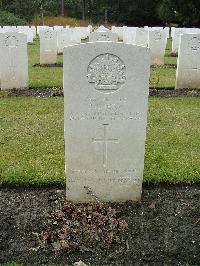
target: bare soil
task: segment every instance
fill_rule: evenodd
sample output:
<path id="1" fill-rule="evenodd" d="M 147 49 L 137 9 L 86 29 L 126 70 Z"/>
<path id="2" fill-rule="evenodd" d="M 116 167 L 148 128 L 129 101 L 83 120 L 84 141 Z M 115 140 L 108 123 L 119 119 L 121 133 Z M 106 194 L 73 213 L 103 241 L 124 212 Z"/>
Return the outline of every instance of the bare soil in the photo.
<path id="1" fill-rule="evenodd" d="M 56 216 L 51 213 L 57 213 L 57 220 L 59 217 L 59 212 L 65 204 L 65 192 L 64 188 L 0 188 L 0 263 L 8 261 L 14 261 L 24 263 L 24 265 L 46 265 L 49 263 L 55 263 L 61 265 L 71 265 L 75 262 L 81 260 L 86 263 L 90 263 L 94 265 L 134 265 L 141 266 L 146 265 L 150 266 L 171 265 L 186 265 L 186 263 L 192 265 L 200 263 L 200 184 L 195 184 L 188 185 L 184 184 L 176 185 L 164 184 L 156 185 L 144 184 L 143 189 L 143 193 L 141 202 L 135 203 L 129 202 L 117 204 L 118 203 L 110 203 L 104 206 L 104 208 L 112 208 L 115 212 L 114 219 L 125 219 L 127 226 L 127 230 L 124 236 L 124 241 L 103 246 L 101 240 L 95 239 L 100 244 L 95 244 L 92 249 L 68 248 L 62 250 L 52 251 L 52 243 L 44 247 L 38 241 L 40 235 L 50 229 L 56 231 L 57 223 L 51 218 Z M 59 219 L 59 226 L 66 225 L 66 214 L 68 211 L 65 206 L 65 219 Z M 67 220 L 75 219 L 72 211 Z M 81 237 L 80 233 L 75 231 L 70 233 Z M 77 210 L 76 206 L 72 204 L 70 208 Z M 52 229 L 50 224 L 52 221 Z"/>
<path id="2" fill-rule="evenodd" d="M 21 90 L 17 89 L 13 89 L 5 92 L 5 96 L 8 97 L 19 97 L 23 96 L 30 97 L 51 97 L 62 96 L 63 98 L 63 88 L 59 87 L 61 88 L 32 88 Z M 161 97 L 169 97 L 167 98 L 174 97 L 178 97 L 182 96 L 189 97 L 200 97 L 200 89 L 179 89 L 175 90 L 174 88 L 165 89 L 159 88 L 155 89 L 150 89 L 149 94 L 150 96 Z"/>
<path id="3" fill-rule="evenodd" d="M 34 66 L 32 67 L 46 67 L 44 68 L 49 67 L 63 67 L 63 63 L 59 63 L 49 64 L 43 64 L 37 63 L 32 65 Z"/>

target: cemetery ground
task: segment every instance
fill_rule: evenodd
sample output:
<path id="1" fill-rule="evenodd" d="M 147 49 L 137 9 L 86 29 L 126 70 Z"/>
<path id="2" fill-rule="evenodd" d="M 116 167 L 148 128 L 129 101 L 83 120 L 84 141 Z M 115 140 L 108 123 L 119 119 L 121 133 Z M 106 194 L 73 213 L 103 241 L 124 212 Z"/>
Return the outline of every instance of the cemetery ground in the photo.
<path id="1" fill-rule="evenodd" d="M 14 261 L 28 265 L 48 265 L 52 263 L 59 265 L 71 265 L 75 262 L 81 260 L 90 265 L 172 265 L 197 266 L 200 261 L 200 224 L 199 201 L 200 161 L 200 129 L 199 125 L 200 111 L 199 90 L 174 91 L 176 57 L 170 56 L 171 46 L 170 40 L 167 47 L 164 67 L 151 68 L 151 93 L 155 97 L 149 96 L 149 107 L 144 176 L 143 194 L 141 202 L 135 203 L 101 203 L 73 205 L 65 202 L 63 108 L 63 97 L 48 97 L 52 96 L 62 96 L 62 69 L 59 65 L 62 61 L 62 55 L 58 57 L 58 67 L 42 67 L 33 65 L 39 63 L 39 44 L 37 39 L 33 45 L 29 45 L 29 85 L 31 89 L 20 92 L 15 90 L 10 93 L 0 90 L 0 145 L 1 149 L 0 158 L 0 197 L 0 263 Z M 69 229 L 63 227 L 67 223 Z"/>

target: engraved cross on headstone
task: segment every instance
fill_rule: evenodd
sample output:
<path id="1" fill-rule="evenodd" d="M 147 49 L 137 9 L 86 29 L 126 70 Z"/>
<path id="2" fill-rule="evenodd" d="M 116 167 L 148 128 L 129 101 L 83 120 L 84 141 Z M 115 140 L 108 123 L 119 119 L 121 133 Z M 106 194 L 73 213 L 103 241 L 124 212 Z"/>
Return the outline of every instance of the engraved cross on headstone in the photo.
<path id="1" fill-rule="evenodd" d="M 99 142 L 103 144 L 103 167 L 107 167 L 107 157 L 108 143 L 111 142 L 116 144 L 117 142 L 118 144 L 118 139 L 112 138 L 108 138 L 107 133 L 107 126 L 108 128 L 109 124 L 103 124 L 103 138 L 99 138 L 95 139 L 96 138 L 92 138 L 92 142 L 95 143 L 95 142 Z"/>
<path id="2" fill-rule="evenodd" d="M 17 46 L 13 45 L 10 45 L 9 47 L 8 45 L 9 51 L 10 64 L 9 62 L 10 77 L 13 81 L 14 80 L 16 79 L 15 75 L 16 67 L 17 67 L 15 61 L 16 54 L 16 50 Z"/>
<path id="3" fill-rule="evenodd" d="M 51 42 L 50 44 L 51 40 L 50 39 L 46 39 L 46 43 L 45 46 L 46 44 L 45 51 L 46 52 L 52 52 L 52 48 L 49 46 L 51 46 Z"/>

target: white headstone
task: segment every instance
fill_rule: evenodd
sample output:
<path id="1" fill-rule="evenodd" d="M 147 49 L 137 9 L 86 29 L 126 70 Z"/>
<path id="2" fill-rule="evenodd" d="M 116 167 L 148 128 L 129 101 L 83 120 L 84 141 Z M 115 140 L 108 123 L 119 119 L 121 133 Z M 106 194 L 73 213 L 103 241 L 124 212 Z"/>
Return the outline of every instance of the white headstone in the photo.
<path id="1" fill-rule="evenodd" d="M 57 25 L 59 26 L 56 25 L 52 28 L 55 30 L 63 29 L 64 27 L 65 26 Z"/>
<path id="2" fill-rule="evenodd" d="M 123 42 L 126 43 L 132 44 L 136 44 L 136 33 L 137 27 L 127 27 L 123 29 Z"/>
<path id="3" fill-rule="evenodd" d="M 118 35 L 115 33 L 110 32 L 112 31 L 101 31 L 103 32 L 98 31 L 98 32 L 91 33 L 89 37 L 89 42 L 107 41 L 117 42 L 118 40 Z"/>
<path id="4" fill-rule="evenodd" d="M 33 43 L 34 34 L 32 30 L 30 30 L 32 29 L 28 27 L 30 26 L 18 26 L 17 29 L 19 33 L 22 33 L 26 35 L 27 37 L 27 42 L 29 43 Z"/>
<path id="5" fill-rule="evenodd" d="M 150 30 L 163 30 L 163 27 L 157 26 L 153 27 L 149 27 Z"/>
<path id="6" fill-rule="evenodd" d="M 184 34 L 185 34 L 185 29 L 183 28 L 174 28 L 173 30 L 172 37 L 173 35 L 172 42 L 172 53 L 177 53 L 179 48 L 181 35 Z"/>
<path id="7" fill-rule="evenodd" d="M 40 33 L 40 64 L 55 64 L 57 61 L 57 36 L 56 31 L 49 29 L 45 29 L 47 30 L 41 30 Z"/>
<path id="8" fill-rule="evenodd" d="M 169 27 L 165 27 L 164 30 L 166 31 L 167 37 L 168 39 L 170 36 L 170 28 Z"/>
<path id="9" fill-rule="evenodd" d="M 1 29 L 1 33 L 15 32 L 17 32 L 17 27 L 15 26 L 3 26 L 2 31 Z"/>
<path id="10" fill-rule="evenodd" d="M 179 49 L 178 54 L 177 68 L 176 77 L 176 89 L 185 88 L 200 88 L 200 34 L 186 34 L 181 36 L 181 40 Z"/>
<path id="11" fill-rule="evenodd" d="M 53 27 L 45 26 L 37 26 L 37 34 L 40 35 L 40 31 L 42 30 L 51 29 L 53 30 Z"/>
<path id="12" fill-rule="evenodd" d="M 102 32 L 103 31 L 109 31 L 109 29 L 102 25 L 95 31 L 99 32 L 98 31 Z"/>
<path id="13" fill-rule="evenodd" d="M 131 200 L 135 201 L 140 200 L 142 187 L 147 116 L 148 91 L 149 81 L 149 49 L 128 44 L 109 42 L 96 42 L 71 46 L 64 49 L 64 75 L 65 139 L 66 165 L 67 191 L 67 200 L 71 200 L 77 202 L 87 202 L 94 201 L 96 197 L 101 201 L 122 201 Z"/>
<path id="14" fill-rule="evenodd" d="M 174 32 L 176 28 L 175 27 L 171 27 L 171 34 L 172 40 L 174 37 Z"/>
<path id="15" fill-rule="evenodd" d="M 30 29 L 32 30 L 33 34 L 33 38 L 36 38 L 36 32 L 37 34 L 36 27 L 35 26 L 31 26 Z"/>
<path id="16" fill-rule="evenodd" d="M 57 31 L 56 29 L 57 37 L 57 52 L 59 53 L 63 53 L 63 49 L 65 46 L 69 46 L 71 43 L 71 38 L 70 40 L 71 36 L 70 31 L 69 29 L 58 29 Z"/>
<path id="17" fill-rule="evenodd" d="M 0 34 L 0 59 L 1 89 L 3 90 L 17 88 L 26 88 L 28 85 L 28 65 L 27 46 L 26 35 L 19 33 L 14 33 L 10 32 L 5 34 Z"/>
<path id="18" fill-rule="evenodd" d="M 70 37 L 71 45 L 74 44 L 80 44 L 81 42 L 81 31 L 76 29 L 77 28 L 70 28 Z"/>
<path id="19" fill-rule="evenodd" d="M 124 27 L 120 27 L 112 26 L 111 30 L 112 32 L 117 34 L 118 36 L 118 38 L 121 42 L 123 39 L 123 37 Z"/>
<path id="20" fill-rule="evenodd" d="M 93 29 L 93 26 L 92 25 L 88 25 L 88 29 L 89 33 L 91 33 Z"/>
<path id="21" fill-rule="evenodd" d="M 148 45 L 148 30 L 147 30 L 143 28 L 137 28 L 136 33 L 136 45 L 139 45 L 147 47 Z"/>
<path id="22" fill-rule="evenodd" d="M 151 65 L 164 65 L 164 59 L 165 51 L 167 43 L 167 32 L 163 29 L 161 30 L 150 30 L 149 33 L 148 45 L 150 49 L 151 61 Z"/>
<path id="23" fill-rule="evenodd" d="M 184 33 L 187 34 L 200 34 L 200 29 L 198 28 L 184 28 Z"/>
<path id="24" fill-rule="evenodd" d="M 81 37 L 81 39 L 85 39 L 89 37 L 90 33 L 90 29 L 87 27 L 75 27 L 75 29 L 79 30 Z"/>

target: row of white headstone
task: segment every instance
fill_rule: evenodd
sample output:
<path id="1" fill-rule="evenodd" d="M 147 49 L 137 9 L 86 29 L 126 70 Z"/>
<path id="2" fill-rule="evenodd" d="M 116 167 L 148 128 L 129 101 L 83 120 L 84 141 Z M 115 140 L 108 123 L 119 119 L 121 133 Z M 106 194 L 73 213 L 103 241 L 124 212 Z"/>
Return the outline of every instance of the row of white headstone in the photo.
<path id="1" fill-rule="evenodd" d="M 0 33 L 0 59 L 1 89 L 24 88 L 28 87 L 28 67 L 27 44 L 27 37 L 25 34 L 16 32 L 9 32 L 7 33 Z M 40 29 L 40 39 L 41 43 L 40 47 L 41 55 L 41 62 L 46 64 L 56 62 L 56 58 L 58 49 L 58 36 L 61 36 L 62 51 L 63 47 L 80 43 L 82 38 L 89 35 L 89 42 L 96 42 L 104 41 L 109 42 L 118 42 L 119 38 L 119 35 L 110 31 L 105 28 L 101 27 L 94 33 L 89 34 L 90 30 L 86 27 L 80 36 L 80 29 L 77 35 L 75 30 L 67 29 L 57 29 L 53 30 L 49 29 Z M 184 34 L 180 36 L 179 52 L 176 82 L 176 88 L 200 88 L 200 43 L 200 34 Z M 162 38 L 166 40 L 165 30 L 152 30 L 148 30 L 150 52 L 152 65 L 154 61 L 157 65 L 160 60 L 158 54 L 162 52 L 162 56 L 164 57 L 164 44 L 161 46 L 162 33 L 165 37 Z M 124 31 L 126 36 L 129 29 L 125 28 Z M 71 36 L 79 36 L 78 38 L 71 39 Z M 140 30 L 136 29 L 136 35 Z M 140 45 L 145 47 L 148 45 Z"/>
<path id="2" fill-rule="evenodd" d="M 172 27 L 171 29 L 172 45 L 172 53 L 178 53 L 179 48 L 180 44 L 181 36 L 184 34 L 200 34 L 200 28 L 176 28 Z"/>
<path id="3" fill-rule="evenodd" d="M 64 47 L 64 119 L 65 155 L 66 195 L 67 199 L 75 202 L 106 201 L 124 201 L 128 200 L 137 201 L 141 198 L 143 175 L 146 132 L 148 104 L 150 65 L 150 51 L 148 47 L 120 42 L 99 41 Z M 19 85 L 18 81 L 24 80 L 24 84 L 28 74 L 27 55 L 27 39 L 25 34 L 19 33 L 0 34 L 0 59 L 1 85 L 9 87 L 10 80 Z M 178 66 L 186 63 L 189 57 L 193 60 L 198 56 L 195 67 L 191 65 L 194 72 L 199 69 L 200 39 L 200 34 L 186 34 L 181 37 L 179 56 L 184 52 L 184 59 L 178 61 Z M 100 37 L 103 33 L 105 38 L 107 31 L 98 30 Z M 185 72 L 189 69 L 182 68 Z"/>
<path id="4" fill-rule="evenodd" d="M 33 42 L 33 38 L 36 37 L 36 31 L 39 35 L 43 31 L 55 32 L 57 36 L 63 36 L 59 33 L 66 30 L 62 27 L 58 26 L 53 30 L 47 26 L 41 26 L 35 27 L 23 26 L 19 27 L 11 26 L 5 26 L 2 28 L 0 28 L 0 88 L 3 90 L 7 90 L 15 88 L 19 89 L 28 88 L 28 58 L 27 43 Z M 73 32 L 73 37 L 71 44 L 80 43 L 82 39 L 87 38 L 91 29 L 91 25 L 87 27 L 78 27 L 75 29 L 70 29 L 71 34 Z M 53 51 L 51 46 L 46 48 L 46 53 L 49 58 Z M 57 48 L 57 38 L 55 41 Z M 56 60 L 57 53 L 54 59 Z"/>
<path id="5" fill-rule="evenodd" d="M 117 42 L 119 38 L 122 38 L 125 43 L 135 44 L 139 45 L 137 41 L 142 36 L 147 36 L 142 40 L 146 42 L 144 43 L 140 42 L 139 46 L 140 45 L 150 48 L 150 59 L 151 65 L 160 65 L 164 64 L 164 57 L 168 34 L 166 29 L 160 29 L 148 28 L 148 35 L 147 33 L 147 29 L 135 28 L 118 28 L 114 27 L 114 33 L 109 31 L 102 28 L 102 31 L 98 31 L 90 35 L 90 41 L 94 42 L 97 41 L 110 41 Z M 200 33 L 188 33 L 188 30 L 186 34 L 181 34 L 180 37 L 178 59 L 177 63 L 176 80 L 175 89 L 186 88 L 200 88 Z M 122 37 L 120 37 L 118 30 L 120 30 L 123 32 Z M 198 32 L 198 29 L 193 29 L 194 32 L 196 31 Z"/>
<path id="6" fill-rule="evenodd" d="M 24 33 L 27 37 L 27 41 L 28 43 L 32 43 L 37 34 L 40 35 L 40 31 L 43 30 L 51 29 L 57 31 L 67 29 L 69 29 L 69 26 L 63 27 L 65 26 L 56 26 L 52 27 L 46 26 L 2 26 L 4 27 L 0 27 L 0 33 L 16 32 L 20 33 Z M 70 28 L 71 31 L 75 30 L 74 31 L 81 36 L 81 39 L 83 39 L 87 38 L 89 34 L 92 30 L 92 26 L 90 25 L 87 27 L 78 27 Z"/>
<path id="7" fill-rule="evenodd" d="M 37 30 L 38 29 L 34 26 L 4 26 L 5 27 L 0 27 L 0 33 L 9 33 L 9 32 L 13 33 L 13 32 L 17 33 L 21 33 L 25 34 L 27 39 L 26 38 L 27 43 L 33 43 L 34 38 L 36 38 Z"/>
<path id="8" fill-rule="evenodd" d="M 40 44 L 40 64 L 55 64 L 57 60 L 57 54 L 59 54 L 63 53 L 63 48 L 66 46 L 77 44 L 81 44 L 81 40 L 88 38 L 92 30 L 91 26 L 85 27 L 81 27 L 71 28 L 67 27 L 65 28 L 57 26 L 58 27 L 54 27 L 54 29 L 49 27 L 43 28 L 39 30 Z"/>
<path id="9" fill-rule="evenodd" d="M 52 64 L 56 63 L 57 57 L 57 53 L 62 53 L 65 46 L 81 43 L 81 39 L 89 37 L 89 42 L 104 41 L 112 41 L 116 42 L 122 40 L 126 43 L 145 46 L 150 48 L 151 54 L 151 65 L 164 65 L 164 57 L 167 40 L 169 33 L 169 28 L 160 29 L 156 28 L 150 28 L 146 29 L 133 27 L 122 27 L 122 37 L 119 33 L 119 28 L 113 27 L 111 31 L 103 26 L 99 27 L 94 33 L 90 34 L 92 29 L 88 27 L 89 28 L 82 28 L 82 32 L 77 28 L 62 28 L 57 26 L 54 30 L 48 27 L 44 27 L 39 30 L 40 42 L 40 64 Z"/>
<path id="10" fill-rule="evenodd" d="M 150 59 L 151 65 L 164 65 L 164 59 L 165 51 L 167 43 L 167 40 L 169 36 L 169 28 L 164 28 L 152 27 L 154 28 L 147 27 L 143 28 L 133 27 L 122 27 L 122 29 L 114 27 L 112 27 L 112 32 L 116 32 L 118 34 L 118 38 L 123 40 L 124 43 L 126 43 L 144 46 L 150 48 Z"/>

